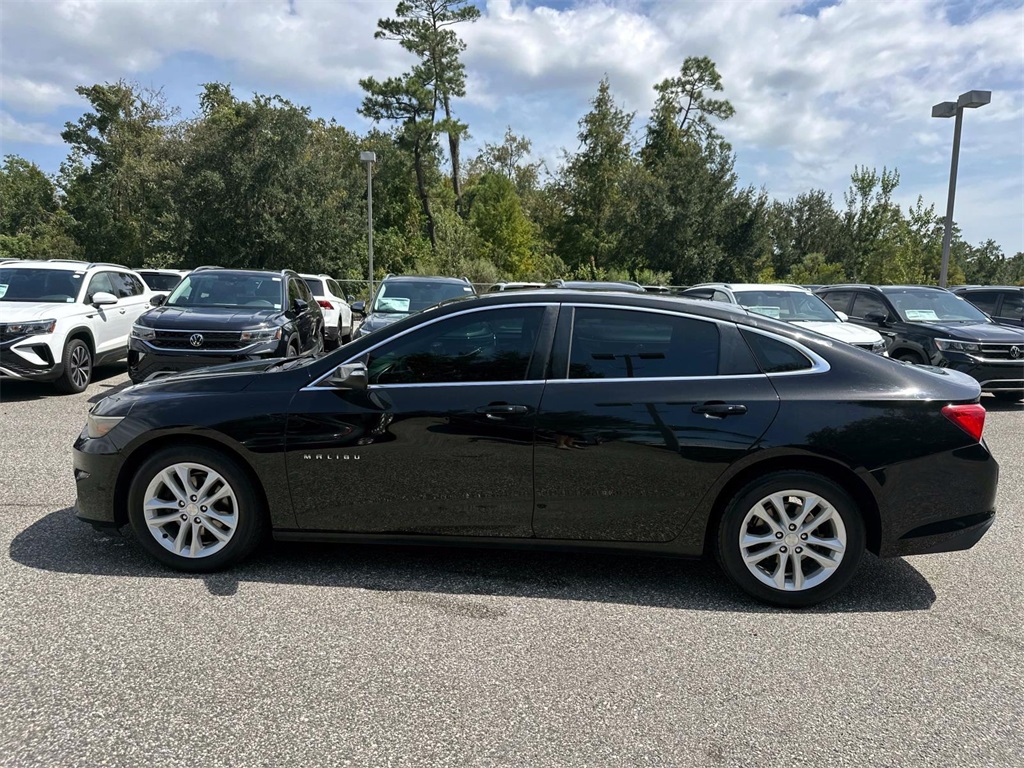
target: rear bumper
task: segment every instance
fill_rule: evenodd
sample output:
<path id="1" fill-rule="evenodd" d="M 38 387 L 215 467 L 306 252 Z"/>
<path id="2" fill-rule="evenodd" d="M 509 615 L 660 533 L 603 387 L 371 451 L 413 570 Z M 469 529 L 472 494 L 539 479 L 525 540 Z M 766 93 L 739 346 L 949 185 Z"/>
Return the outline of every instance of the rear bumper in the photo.
<path id="1" fill-rule="evenodd" d="M 882 488 L 878 498 L 881 515 L 881 539 L 879 543 L 879 555 L 886 557 L 934 553 L 968 549 L 978 542 L 991 526 L 995 518 L 995 500 L 1000 468 L 983 442 L 939 454 L 890 466 L 872 473 Z"/>

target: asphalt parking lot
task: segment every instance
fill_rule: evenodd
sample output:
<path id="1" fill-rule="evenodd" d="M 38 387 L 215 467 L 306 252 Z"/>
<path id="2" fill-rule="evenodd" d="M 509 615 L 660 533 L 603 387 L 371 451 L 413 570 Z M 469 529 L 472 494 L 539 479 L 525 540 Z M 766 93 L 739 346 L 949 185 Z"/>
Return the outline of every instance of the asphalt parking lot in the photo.
<path id="1" fill-rule="evenodd" d="M 825 607 L 789 613 L 752 603 L 710 565 L 658 559 L 338 546 L 272 545 L 231 573 L 196 578 L 165 570 L 145 557 L 129 533 L 101 534 L 74 520 L 70 446 L 83 425 L 87 405 L 127 384 L 123 368 L 112 367 L 79 396 L 57 396 L 46 386 L 3 382 L 0 395 L 0 764 L 13 766 L 622 765 L 1020 766 L 1024 755 L 1024 409 L 991 401 L 986 436 L 1002 468 L 997 523 L 972 551 L 883 561 L 868 555 L 849 589 Z"/>

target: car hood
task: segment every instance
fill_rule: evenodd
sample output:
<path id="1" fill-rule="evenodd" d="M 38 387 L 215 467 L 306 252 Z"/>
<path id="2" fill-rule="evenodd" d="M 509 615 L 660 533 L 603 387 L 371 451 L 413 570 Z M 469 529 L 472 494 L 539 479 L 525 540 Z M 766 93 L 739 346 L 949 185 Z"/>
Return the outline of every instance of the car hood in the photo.
<path id="1" fill-rule="evenodd" d="M 281 314 L 281 310 L 249 308 L 182 307 L 163 306 L 146 312 L 139 319 L 139 324 L 151 327 L 170 330 L 212 331 L 221 330 L 239 330 L 261 326 L 270 323 Z"/>
<path id="2" fill-rule="evenodd" d="M 877 331 L 850 323 L 821 321 L 792 321 L 792 324 L 804 327 L 831 338 L 852 344 L 872 344 L 882 341 L 882 337 Z"/>
<path id="3" fill-rule="evenodd" d="M 921 323 L 930 328 L 938 330 L 950 338 L 959 340 L 987 342 L 1024 343 L 1024 330 L 1008 326 L 984 323 L 972 323 L 964 324 L 952 322 L 948 323 L 937 322 Z"/>
<path id="4" fill-rule="evenodd" d="M 84 305 L 73 303 L 57 303 L 0 301 L 0 322 L 13 322 L 46 319 L 59 319 L 80 312 L 85 309 Z"/>

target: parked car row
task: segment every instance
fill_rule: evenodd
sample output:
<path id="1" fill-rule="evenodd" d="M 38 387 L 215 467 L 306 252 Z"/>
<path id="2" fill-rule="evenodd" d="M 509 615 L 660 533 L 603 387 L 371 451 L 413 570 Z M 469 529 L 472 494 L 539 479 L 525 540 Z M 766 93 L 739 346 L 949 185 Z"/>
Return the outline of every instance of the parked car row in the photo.
<path id="1" fill-rule="evenodd" d="M 135 382 L 203 366 L 268 358 L 316 354 L 351 339 L 353 314 L 337 283 L 327 275 L 299 275 L 292 271 L 238 270 L 209 266 L 191 270 L 131 270 L 119 265 L 68 260 L 30 261 L 10 260 L 0 264 L 0 377 L 52 382 L 61 393 L 81 392 L 89 383 L 95 366 L 127 358 L 129 377 Z"/>

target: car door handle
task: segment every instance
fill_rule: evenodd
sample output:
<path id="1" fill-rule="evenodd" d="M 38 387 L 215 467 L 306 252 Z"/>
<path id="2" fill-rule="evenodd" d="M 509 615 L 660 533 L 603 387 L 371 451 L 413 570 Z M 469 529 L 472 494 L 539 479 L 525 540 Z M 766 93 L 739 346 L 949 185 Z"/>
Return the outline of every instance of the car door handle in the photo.
<path id="1" fill-rule="evenodd" d="M 718 402 L 709 402 L 702 405 L 693 406 L 692 412 L 696 414 L 703 414 L 709 418 L 723 418 L 728 416 L 741 415 L 747 413 L 747 406 L 740 404 L 730 404 Z"/>
<path id="2" fill-rule="evenodd" d="M 120 309 L 119 312 L 123 315 L 127 313 L 127 310 L 125 309 Z"/>
<path id="3" fill-rule="evenodd" d="M 476 409 L 476 413 L 485 415 L 488 419 L 495 420 L 500 420 L 507 416 L 516 415 L 522 415 L 530 412 L 530 407 L 523 405 L 499 404 L 491 404 Z"/>

